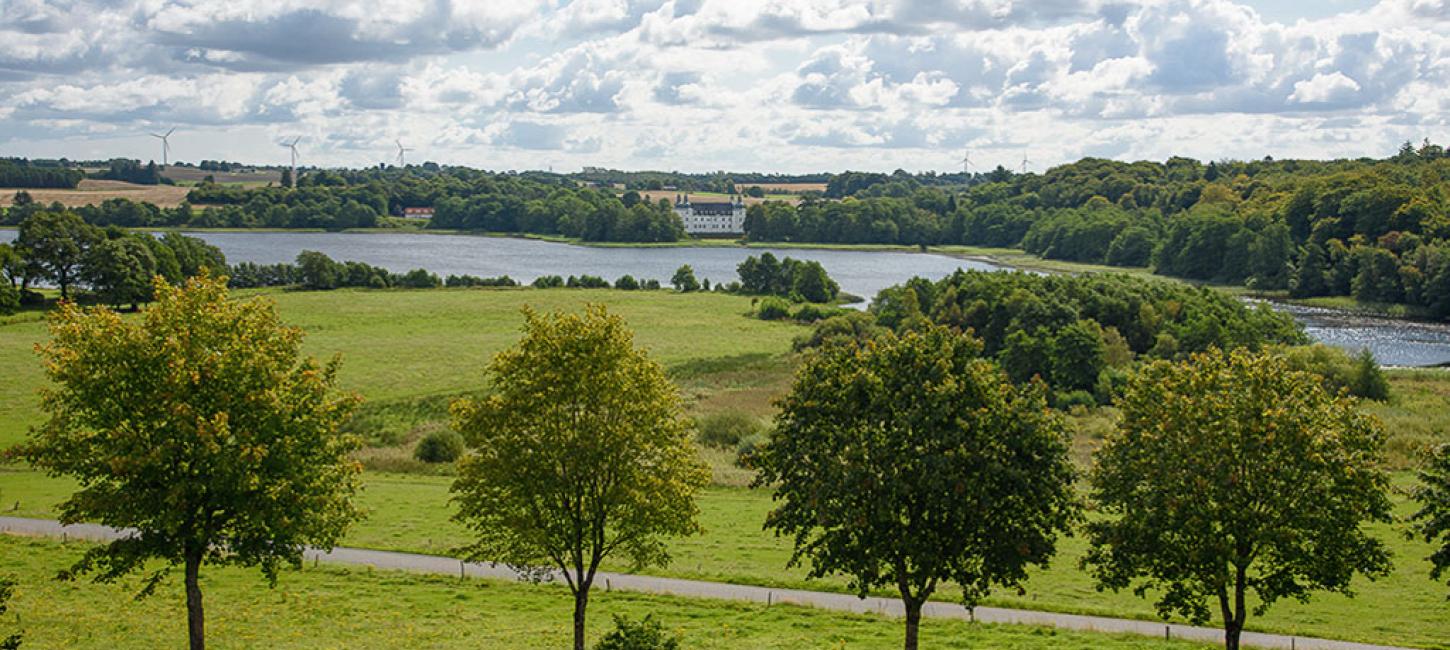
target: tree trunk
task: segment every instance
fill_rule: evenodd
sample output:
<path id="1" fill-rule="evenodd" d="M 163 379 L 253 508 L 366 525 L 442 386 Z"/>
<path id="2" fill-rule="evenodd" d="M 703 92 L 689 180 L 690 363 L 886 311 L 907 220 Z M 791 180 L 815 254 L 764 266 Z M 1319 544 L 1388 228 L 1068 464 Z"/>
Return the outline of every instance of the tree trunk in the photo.
<path id="1" fill-rule="evenodd" d="M 201 553 L 188 553 L 185 562 L 185 586 L 188 618 L 189 646 L 190 650 L 205 650 L 204 615 L 202 595 L 199 585 L 199 573 L 202 557 Z"/>
<path id="2" fill-rule="evenodd" d="M 920 619 L 923 604 L 922 600 L 910 599 L 904 599 L 906 625 L 904 646 L 905 650 L 917 650 L 918 646 Z"/>
<path id="3" fill-rule="evenodd" d="M 589 590 L 587 586 L 582 586 L 575 592 L 575 606 L 573 618 L 574 632 L 574 650 L 585 650 L 585 619 Z"/>

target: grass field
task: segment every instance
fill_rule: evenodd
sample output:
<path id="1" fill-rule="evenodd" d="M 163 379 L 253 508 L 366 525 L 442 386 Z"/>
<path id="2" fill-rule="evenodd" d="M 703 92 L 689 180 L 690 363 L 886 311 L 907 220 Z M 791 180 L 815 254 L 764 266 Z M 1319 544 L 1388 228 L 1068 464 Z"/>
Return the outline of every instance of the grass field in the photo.
<path id="1" fill-rule="evenodd" d="M 268 183 L 280 183 L 282 172 L 273 170 L 259 170 L 247 172 L 221 172 L 207 171 L 192 167 L 181 167 L 172 165 L 167 167 L 163 170 L 162 175 L 178 182 L 195 183 L 201 182 L 208 176 L 212 177 L 217 184 L 235 184 L 247 186 L 262 186 Z"/>
<path id="2" fill-rule="evenodd" d="M 385 446 L 372 452 L 406 457 L 409 442 L 424 431 L 444 425 L 447 403 L 455 396 L 483 388 L 482 369 L 488 358 L 518 337 L 523 303 L 539 309 L 579 309 L 588 301 L 605 302 L 635 328 L 637 342 L 649 349 L 686 393 L 689 411 L 699 414 L 730 410 L 768 416 L 771 398 L 785 391 L 794 363 L 788 347 L 802 327 L 747 318 L 748 299 L 724 295 L 572 290 L 473 290 L 268 292 L 286 321 L 307 329 L 307 349 L 318 356 L 343 355 L 342 384 L 368 399 L 358 418 L 360 430 Z M 1312 604 L 1279 603 L 1264 618 L 1251 618 L 1251 629 L 1423 646 L 1450 645 L 1450 613 L 1444 587 L 1428 579 L 1427 546 L 1402 539 L 1397 528 L 1379 527 L 1375 532 L 1395 548 L 1397 569 L 1389 579 L 1359 586 L 1359 599 L 1320 595 Z M 760 530 L 771 504 L 768 491 L 713 487 L 700 499 L 705 535 L 672 544 L 675 562 L 661 574 L 764 585 L 843 589 L 842 580 L 805 581 L 802 569 L 785 570 L 790 545 Z M 371 515 L 346 539 L 348 545 L 443 554 L 464 542 L 464 532 L 449 520 L 448 477 L 367 473 L 361 503 Z M 1450 371 L 1392 371 L 1393 401 L 1367 407 L 1386 421 L 1393 452 L 1404 458 L 1424 443 L 1445 439 L 1450 416 Z M 46 336 L 39 314 L 27 313 L 0 320 L 0 422 L 0 446 L 17 442 L 40 417 L 33 392 L 43 379 L 32 347 Z M 1002 605 L 1153 619 L 1151 604 L 1127 594 L 1098 594 L 1076 564 L 1083 551 L 1082 539 L 1068 539 L 1051 569 L 1033 576 L 1025 595 L 999 594 L 991 602 Z M 54 505 L 71 491 L 71 483 L 21 468 L 0 466 L 0 513 L 52 518 Z M 1112 424 L 1110 411 L 1077 415 L 1079 461 L 1095 444 L 1095 433 Z M 742 485 L 749 474 L 728 469 L 728 457 L 716 452 L 717 482 Z"/>
<path id="3" fill-rule="evenodd" d="M 97 205 L 111 198 L 124 198 L 139 202 L 144 201 L 163 207 L 175 207 L 183 201 L 190 189 L 171 185 L 140 185 L 121 181 L 86 179 L 81 181 L 76 189 L 0 188 L 0 207 L 8 207 L 13 201 L 15 193 L 22 190 L 28 192 L 35 201 L 47 205 L 53 202 L 59 202 L 68 207 L 77 207 L 85 205 Z"/>
<path id="4" fill-rule="evenodd" d="M 209 646 L 216 648 L 335 648 L 366 649 L 557 648 L 569 646 L 572 600 L 565 587 L 485 580 L 470 580 L 325 565 L 282 573 L 278 588 L 269 590 L 257 572 L 230 568 L 207 568 L 202 579 L 208 614 Z M 0 535 L 0 556 L 8 558 L 4 571 L 21 579 L 12 611 L 0 620 L 0 634 L 23 628 L 25 647 L 114 650 L 180 647 L 185 637 L 183 600 L 177 579 L 168 580 L 152 598 L 134 601 L 135 580 L 113 585 L 55 582 L 55 572 L 78 556 L 84 546 Z M 613 626 L 612 615 L 651 616 L 682 637 L 683 647 L 707 649 L 769 648 L 900 648 L 901 622 L 887 617 L 845 614 L 790 606 L 773 606 L 600 591 L 591 597 L 587 633 L 591 643 Z M 927 647 L 955 648 L 1147 650 L 1206 646 L 1136 637 L 1067 632 L 1035 627 L 990 625 L 928 620 L 921 625 Z"/>

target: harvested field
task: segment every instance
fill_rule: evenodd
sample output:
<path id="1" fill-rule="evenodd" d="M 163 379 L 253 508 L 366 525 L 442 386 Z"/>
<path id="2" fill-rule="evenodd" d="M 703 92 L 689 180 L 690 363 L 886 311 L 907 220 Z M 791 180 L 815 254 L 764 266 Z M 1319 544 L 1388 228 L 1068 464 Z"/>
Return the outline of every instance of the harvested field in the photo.
<path id="1" fill-rule="evenodd" d="M 745 183 L 741 182 L 736 184 L 738 188 L 759 187 L 768 193 L 779 193 L 794 194 L 809 191 L 817 191 L 824 192 L 827 185 L 826 183 Z"/>
<path id="2" fill-rule="evenodd" d="M 124 198 L 134 201 L 144 201 L 163 207 L 175 207 L 184 200 L 189 190 L 185 187 L 162 185 L 140 185 L 119 181 L 86 179 L 81 181 L 76 189 L 0 188 L 0 206 L 7 207 L 12 203 L 15 193 L 22 190 L 28 192 L 33 199 L 44 204 L 59 202 L 68 207 L 77 207 L 85 205 L 97 205 L 111 198 Z"/>
<path id="3" fill-rule="evenodd" d="M 705 192 L 693 192 L 687 193 L 665 190 L 645 190 L 638 193 L 652 203 L 664 199 L 673 203 L 677 196 L 684 194 L 688 196 L 691 201 L 706 202 L 721 202 L 729 200 L 729 195 L 721 193 Z M 788 200 L 793 202 L 798 201 L 800 197 L 779 195 L 779 196 L 763 198 L 743 197 L 747 205 L 762 203 L 768 200 L 784 201 Z"/>
<path id="4" fill-rule="evenodd" d="M 242 172 L 221 172 L 207 171 L 192 167 L 184 167 L 170 166 L 163 171 L 164 176 L 179 182 L 201 182 L 206 176 L 211 175 L 218 184 L 229 184 L 238 183 L 248 185 L 264 185 L 268 183 L 280 183 L 281 177 L 280 171 L 262 169 L 258 170 Z"/>

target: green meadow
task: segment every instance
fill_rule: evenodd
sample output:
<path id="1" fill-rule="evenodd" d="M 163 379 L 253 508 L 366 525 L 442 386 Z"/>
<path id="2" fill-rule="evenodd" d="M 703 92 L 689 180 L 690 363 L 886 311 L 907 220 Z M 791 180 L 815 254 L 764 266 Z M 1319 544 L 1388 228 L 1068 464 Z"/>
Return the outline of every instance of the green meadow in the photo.
<path id="1" fill-rule="evenodd" d="M 366 398 L 352 426 L 374 445 L 362 458 L 369 468 L 418 470 L 409 453 L 414 439 L 447 423 L 447 404 L 456 397 L 485 390 L 483 368 L 492 355 L 520 336 L 521 308 L 578 310 L 590 302 L 603 302 L 630 322 L 636 336 L 681 387 L 692 415 L 732 410 L 768 417 L 771 399 L 786 390 L 795 361 L 790 341 L 806 331 L 802 326 L 749 319 L 750 299 L 727 295 L 599 290 L 462 289 L 418 291 L 265 292 L 288 322 L 307 330 L 307 350 L 320 357 L 342 356 L 341 384 Z M 1373 530 L 1395 550 L 1396 572 L 1377 582 L 1358 581 L 1356 599 L 1319 594 L 1309 603 L 1283 602 L 1249 621 L 1249 629 L 1424 647 L 1450 647 L 1450 607 L 1445 586 L 1428 579 L 1428 545 L 1404 539 L 1399 526 L 1378 526 Z M 760 528 L 771 503 L 769 491 L 744 489 L 750 474 L 730 466 L 728 452 L 707 451 L 718 482 L 700 498 L 704 535 L 672 543 L 673 564 L 650 573 L 751 584 L 843 591 L 843 579 L 806 580 L 803 568 L 786 569 L 791 546 Z M 465 541 L 465 531 L 451 521 L 447 476 L 368 471 L 360 503 L 369 514 L 346 539 L 346 545 L 445 555 Z M 1428 442 L 1445 439 L 1450 416 L 1450 372 L 1437 370 L 1392 371 L 1393 400 L 1365 407 L 1386 422 L 1400 490 L 1409 485 L 1414 452 Z M 1051 567 L 1034 574 L 1023 593 L 996 593 L 989 602 L 995 605 L 1149 619 L 1155 618 L 1151 602 L 1123 593 L 1098 593 L 1077 564 L 1085 549 L 1081 538 L 1064 539 Z M 41 417 L 35 395 L 44 378 L 32 348 L 46 337 L 42 317 L 27 312 L 0 323 L 0 446 L 18 442 Z M 51 518 L 72 484 L 19 467 L 0 465 L 0 514 Z M 688 611 L 690 647 L 719 647 L 712 629 L 762 614 L 737 605 L 623 598 L 618 610 L 601 607 L 593 622 L 604 626 L 609 611 Z M 505 611 L 565 610 L 566 595 L 507 585 L 473 585 Z M 1075 413 L 1077 458 L 1084 461 L 1114 417 L 1109 408 Z M 567 615 L 553 621 L 541 616 L 511 623 L 519 637 L 477 636 L 472 640 L 501 643 L 538 633 L 566 634 Z M 252 604 L 284 595 L 222 573 L 218 585 Z M 787 616 L 776 631 L 765 622 L 753 633 L 786 635 L 738 638 L 742 648 L 763 637 L 780 646 L 824 636 L 790 636 L 796 625 Z M 862 625 L 850 648 L 894 643 L 896 627 Z M 330 569 L 287 577 L 322 593 L 345 572 Z M 449 600 L 428 592 L 435 579 L 392 575 L 423 602 Z M 355 607 L 383 630 L 406 624 L 387 617 L 413 617 L 415 610 L 377 611 Z M 300 622 L 275 627 L 307 640 L 309 625 L 326 625 L 327 611 L 316 611 Z M 433 648 L 432 637 L 380 637 L 379 648 L 414 639 Z M 368 647 L 364 631 L 337 640 L 339 647 Z M 1025 640 L 977 641 L 992 647 L 1033 647 Z M 100 637 L 116 633 L 131 623 L 119 620 L 104 623 Z M 87 591 L 109 589 L 80 584 L 68 598 L 93 598 Z M 444 622 L 419 615 L 419 635 Z M 831 629 L 857 629 L 830 617 L 818 624 Z M 243 609 L 223 616 L 263 616 Z M 1401 516 L 1412 509 L 1399 495 Z M 137 607 L 160 607 L 163 599 Z"/>
<path id="2" fill-rule="evenodd" d="M 572 598 L 564 586 L 453 578 L 323 565 L 282 573 L 277 588 L 269 590 L 258 572 L 232 568 L 208 568 L 202 578 L 207 607 L 210 648 L 328 648 L 367 649 L 557 648 L 569 645 Z M 168 581 L 150 598 L 134 601 L 139 579 L 111 585 L 54 581 L 54 570 L 79 557 L 84 545 L 0 536 L 0 554 L 7 558 L 6 570 L 20 579 L 13 614 L 0 618 L 0 633 L 24 630 L 24 647 L 111 650 L 175 647 L 185 638 L 184 607 L 178 580 Z M 683 647 L 704 649 L 769 648 L 899 648 L 902 623 L 888 617 L 839 613 L 796 607 L 600 591 L 591 596 L 587 633 L 591 643 L 612 627 L 615 614 L 638 619 L 648 615 L 682 638 Z M 922 624 L 923 639 L 933 648 L 1164 650 L 1207 647 L 1202 645 L 1137 637 L 1061 631 L 1048 628 L 928 620 Z"/>

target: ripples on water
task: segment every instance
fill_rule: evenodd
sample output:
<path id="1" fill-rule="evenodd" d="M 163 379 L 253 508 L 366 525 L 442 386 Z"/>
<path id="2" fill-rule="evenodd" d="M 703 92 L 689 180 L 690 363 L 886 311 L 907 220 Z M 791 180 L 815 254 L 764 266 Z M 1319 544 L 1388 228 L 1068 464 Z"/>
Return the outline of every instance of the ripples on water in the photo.
<path id="1" fill-rule="evenodd" d="M 960 268 L 986 270 L 1002 268 L 987 263 L 938 255 L 900 252 L 726 247 L 589 247 L 514 238 L 401 233 L 233 232 L 189 233 L 220 247 L 231 263 L 246 261 L 268 264 L 293 261 L 302 250 L 315 250 L 341 261 L 361 261 L 400 273 L 420 267 L 441 275 L 510 276 L 526 284 L 541 275 L 597 275 L 612 282 L 626 273 L 640 279 L 654 278 L 665 284 L 680 265 L 691 264 L 698 278 L 728 282 L 737 279 L 736 266 L 748 256 L 770 251 L 777 256 L 819 261 L 845 292 L 870 300 L 880 290 L 918 276 L 936 280 Z M 1314 340 L 1353 351 L 1368 347 L 1384 365 L 1433 365 L 1450 363 L 1450 326 L 1361 316 L 1337 310 L 1276 303 L 1275 308 L 1291 313 Z M 0 229 L 0 243 L 15 239 L 16 231 Z"/>

